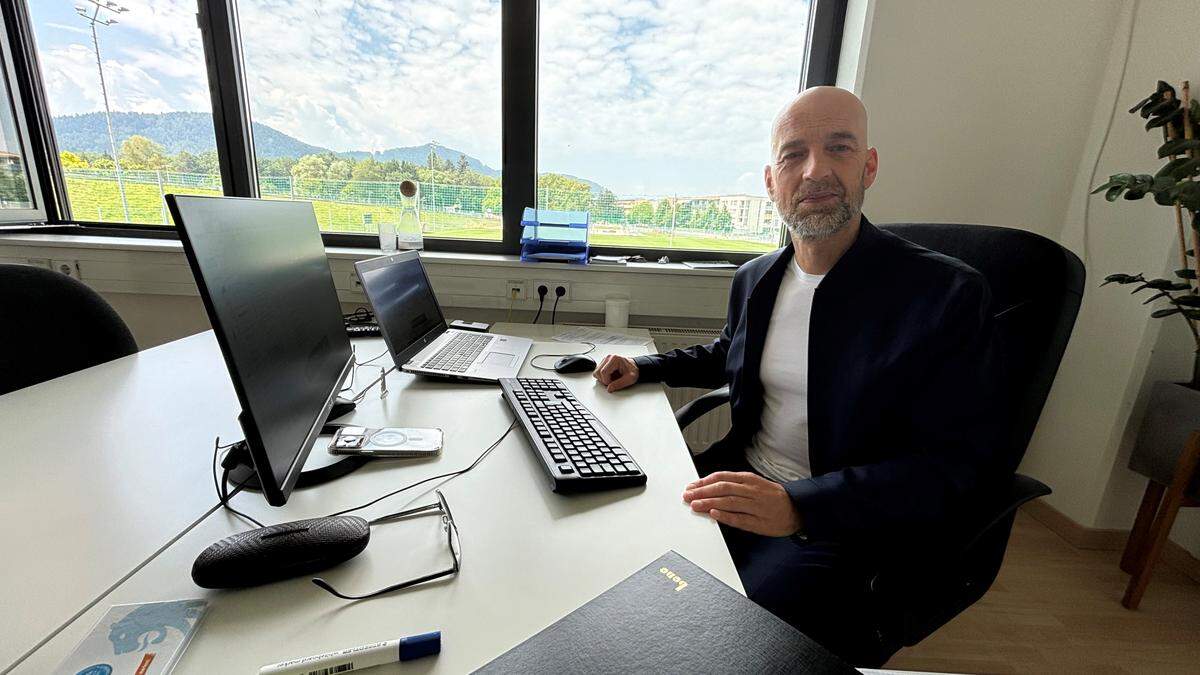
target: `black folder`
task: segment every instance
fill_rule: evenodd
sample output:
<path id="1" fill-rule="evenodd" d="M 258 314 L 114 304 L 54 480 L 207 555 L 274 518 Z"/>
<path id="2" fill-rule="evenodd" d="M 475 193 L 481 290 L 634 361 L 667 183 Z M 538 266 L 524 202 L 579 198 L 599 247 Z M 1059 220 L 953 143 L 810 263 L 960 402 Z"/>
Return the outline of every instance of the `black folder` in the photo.
<path id="1" fill-rule="evenodd" d="M 671 551 L 475 672 L 482 673 L 854 673 L 858 672 L 803 634 L 676 553 Z"/>

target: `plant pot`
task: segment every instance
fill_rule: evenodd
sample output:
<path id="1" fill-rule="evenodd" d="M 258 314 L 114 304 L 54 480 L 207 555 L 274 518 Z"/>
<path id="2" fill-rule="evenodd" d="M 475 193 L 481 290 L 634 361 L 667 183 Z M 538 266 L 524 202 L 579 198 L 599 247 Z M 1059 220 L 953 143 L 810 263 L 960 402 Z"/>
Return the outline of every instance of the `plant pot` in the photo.
<path id="1" fill-rule="evenodd" d="M 1162 485 L 1170 485 L 1180 456 L 1188 439 L 1193 432 L 1200 429 L 1200 392 L 1180 383 L 1159 381 L 1154 384 L 1146 411 L 1129 464 L 1130 469 Z M 1200 472 L 1189 485 L 1188 496 L 1200 500 Z"/>

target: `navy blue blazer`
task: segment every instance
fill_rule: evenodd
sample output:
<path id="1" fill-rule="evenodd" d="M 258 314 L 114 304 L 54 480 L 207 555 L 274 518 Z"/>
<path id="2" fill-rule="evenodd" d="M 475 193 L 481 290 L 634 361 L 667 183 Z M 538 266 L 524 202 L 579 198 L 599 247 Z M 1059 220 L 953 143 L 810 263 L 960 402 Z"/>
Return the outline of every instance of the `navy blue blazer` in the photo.
<path id="1" fill-rule="evenodd" d="M 896 535 L 922 533 L 933 537 L 972 505 L 993 478 L 1004 475 L 990 420 L 996 419 L 982 375 L 991 337 L 990 293 L 983 275 L 959 260 L 930 251 L 873 226 L 864 215 L 857 239 L 828 273 L 815 292 L 810 322 L 808 382 L 809 452 L 813 477 L 783 484 L 804 519 L 802 533 L 815 540 L 879 543 Z M 662 381 L 669 385 L 710 388 L 730 385 L 732 426 L 727 436 L 708 450 L 717 453 L 742 453 L 759 427 L 764 401 L 760 376 L 761 358 L 777 292 L 794 250 L 790 245 L 742 265 L 732 281 L 726 326 L 713 343 L 635 359 L 642 381 Z"/>

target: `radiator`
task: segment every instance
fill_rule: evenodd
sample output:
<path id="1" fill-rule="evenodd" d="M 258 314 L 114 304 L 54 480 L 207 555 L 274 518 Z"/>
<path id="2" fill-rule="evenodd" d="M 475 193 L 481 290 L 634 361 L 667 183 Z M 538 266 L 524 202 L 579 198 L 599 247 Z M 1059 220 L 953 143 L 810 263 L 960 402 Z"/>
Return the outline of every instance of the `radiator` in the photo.
<path id="1" fill-rule="evenodd" d="M 692 453 L 698 453 L 723 437 L 730 430 L 730 410 L 727 404 L 715 409 L 694 422 L 684 430 L 684 437 Z M 650 333 L 655 343 L 655 349 L 660 352 L 712 342 L 718 335 L 720 330 L 695 328 L 649 328 Z M 667 396 L 672 408 L 677 409 L 710 390 L 695 388 L 679 388 L 667 387 Z"/>

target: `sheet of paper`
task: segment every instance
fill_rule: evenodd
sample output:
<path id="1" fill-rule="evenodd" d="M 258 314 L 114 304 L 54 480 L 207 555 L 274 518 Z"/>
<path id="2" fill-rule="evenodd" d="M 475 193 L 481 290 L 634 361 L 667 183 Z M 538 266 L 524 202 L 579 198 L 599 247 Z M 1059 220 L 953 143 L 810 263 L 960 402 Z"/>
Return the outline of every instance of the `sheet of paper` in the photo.
<path id="1" fill-rule="evenodd" d="M 640 346 L 650 344 L 653 340 L 646 338 L 629 336 L 621 333 L 586 327 L 573 327 L 551 338 L 560 342 L 586 342 L 598 345 L 627 345 Z"/>

